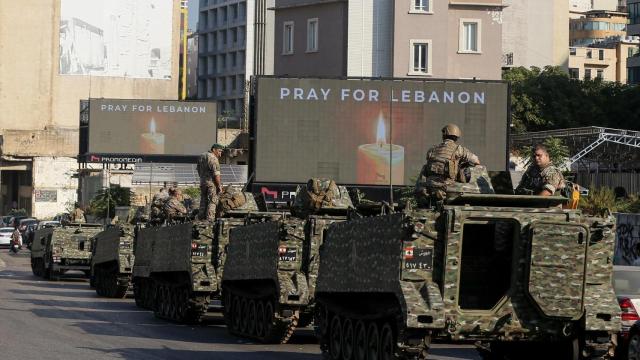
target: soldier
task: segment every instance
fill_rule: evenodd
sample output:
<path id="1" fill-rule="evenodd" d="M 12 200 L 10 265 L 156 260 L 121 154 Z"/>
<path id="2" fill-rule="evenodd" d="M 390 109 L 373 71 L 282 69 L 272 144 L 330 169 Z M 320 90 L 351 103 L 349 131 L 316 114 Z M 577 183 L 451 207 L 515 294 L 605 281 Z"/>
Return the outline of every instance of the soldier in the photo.
<path id="1" fill-rule="evenodd" d="M 199 214 L 200 219 L 205 219 L 211 221 L 215 219 L 216 209 L 218 201 L 218 195 L 222 190 L 221 174 L 219 160 L 225 147 L 219 144 L 214 144 L 209 151 L 202 154 L 199 159 L 197 168 L 200 179 L 200 188 L 201 196 Z"/>
<path id="2" fill-rule="evenodd" d="M 534 162 L 528 167 L 515 191 L 518 194 L 530 194 L 544 196 L 551 196 L 557 191 L 565 187 L 565 183 L 562 173 L 555 167 L 550 159 L 546 146 L 539 144 L 534 147 L 533 152 Z"/>
<path id="3" fill-rule="evenodd" d="M 75 208 L 71 215 L 72 215 L 72 222 L 79 223 L 85 223 L 85 219 L 84 212 L 79 206 L 80 205 L 76 203 L 75 206 Z"/>
<path id="4" fill-rule="evenodd" d="M 430 199 L 434 200 L 440 203 L 446 198 L 446 187 L 456 181 L 460 168 L 460 164 L 479 165 L 480 161 L 476 155 L 464 147 L 456 143 L 461 136 L 461 131 L 457 125 L 453 124 L 448 124 L 442 130 L 442 136 L 443 142 L 429 149 L 426 158 L 426 162 L 421 171 L 416 184 L 416 191 L 420 194 L 428 195 Z"/>
<path id="5" fill-rule="evenodd" d="M 156 221 L 160 220 L 162 216 L 163 212 L 164 205 L 167 200 L 169 196 L 167 193 L 166 188 L 162 187 L 164 188 L 160 188 L 159 192 L 154 195 L 152 199 L 150 211 L 150 216 L 151 220 Z"/>
<path id="6" fill-rule="evenodd" d="M 169 198 L 165 203 L 163 208 L 164 212 L 165 219 L 169 221 L 176 218 L 185 217 L 187 214 L 187 210 L 181 201 L 181 190 L 176 188 L 171 188 L 169 191 Z"/>

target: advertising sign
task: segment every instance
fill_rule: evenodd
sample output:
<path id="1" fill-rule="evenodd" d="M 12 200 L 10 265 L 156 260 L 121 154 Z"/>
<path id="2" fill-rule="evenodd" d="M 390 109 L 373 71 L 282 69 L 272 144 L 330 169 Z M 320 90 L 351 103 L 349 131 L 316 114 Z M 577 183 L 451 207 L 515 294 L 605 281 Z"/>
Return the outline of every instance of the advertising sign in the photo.
<path id="1" fill-rule="evenodd" d="M 257 79 L 257 114 L 255 122 L 255 181 L 259 183 L 303 183 L 312 177 L 329 177 L 341 184 L 374 185 L 412 185 L 425 162 L 427 149 L 441 141 L 441 128 L 451 122 L 459 125 L 463 133 L 460 143 L 478 155 L 482 163 L 490 170 L 507 170 L 508 84 L 500 82 L 390 80 L 355 80 L 279 78 L 265 77 Z"/>
<path id="2" fill-rule="evenodd" d="M 61 8 L 59 34 L 59 74 L 64 75 L 84 75 L 134 78 L 171 79 L 171 68 L 173 21 L 173 0 L 61 0 Z"/>
<path id="3" fill-rule="evenodd" d="M 150 156 L 162 157 L 173 156 L 196 156 L 210 149 L 211 145 L 216 142 L 217 132 L 215 103 L 207 102 L 190 102 L 146 100 L 91 99 L 89 107 L 88 154 L 87 158 L 89 162 L 115 162 L 130 163 L 141 162 Z"/>

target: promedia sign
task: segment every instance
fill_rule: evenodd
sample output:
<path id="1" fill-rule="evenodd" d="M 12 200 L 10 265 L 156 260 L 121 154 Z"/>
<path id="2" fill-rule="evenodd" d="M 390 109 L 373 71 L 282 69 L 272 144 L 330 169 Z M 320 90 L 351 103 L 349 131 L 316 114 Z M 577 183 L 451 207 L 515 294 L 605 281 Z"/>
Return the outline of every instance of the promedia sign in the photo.
<path id="1" fill-rule="evenodd" d="M 308 79 L 263 77 L 257 80 L 257 112 L 255 126 L 254 165 L 256 183 L 305 183 L 311 177 L 331 178 L 340 184 L 381 186 L 396 185 L 412 185 L 424 164 L 427 150 L 441 141 L 441 128 L 448 123 L 457 123 L 462 130 L 461 144 L 471 149 L 490 170 L 507 170 L 508 84 L 503 82 L 444 80 L 425 81 L 413 80 Z"/>
<path id="2" fill-rule="evenodd" d="M 143 162 L 143 157 L 127 157 L 113 156 L 109 156 L 89 155 L 87 162 L 94 163 L 123 163 L 121 164 L 128 163 L 126 164 L 135 163 L 139 163 Z"/>

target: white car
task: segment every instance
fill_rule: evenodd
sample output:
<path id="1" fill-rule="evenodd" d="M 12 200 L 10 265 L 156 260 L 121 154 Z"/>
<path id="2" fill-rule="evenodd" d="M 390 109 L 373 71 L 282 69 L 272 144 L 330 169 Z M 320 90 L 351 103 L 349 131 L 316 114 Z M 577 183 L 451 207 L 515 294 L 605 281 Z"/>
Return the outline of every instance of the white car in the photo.
<path id="1" fill-rule="evenodd" d="M 9 247 L 10 245 L 12 234 L 14 230 L 14 228 L 10 227 L 4 227 L 0 228 L 0 246 L 5 246 Z"/>

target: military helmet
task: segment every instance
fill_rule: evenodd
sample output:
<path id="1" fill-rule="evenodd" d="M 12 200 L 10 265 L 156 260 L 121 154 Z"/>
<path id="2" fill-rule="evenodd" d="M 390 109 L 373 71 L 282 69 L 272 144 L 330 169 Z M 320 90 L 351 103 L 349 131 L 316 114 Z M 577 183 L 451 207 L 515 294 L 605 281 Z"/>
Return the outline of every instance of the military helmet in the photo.
<path id="1" fill-rule="evenodd" d="M 456 125 L 451 123 L 442 128 L 442 135 L 443 137 L 454 136 L 459 139 L 462 135 L 460 128 Z"/>

